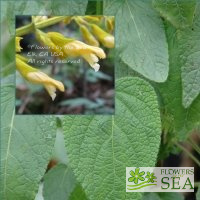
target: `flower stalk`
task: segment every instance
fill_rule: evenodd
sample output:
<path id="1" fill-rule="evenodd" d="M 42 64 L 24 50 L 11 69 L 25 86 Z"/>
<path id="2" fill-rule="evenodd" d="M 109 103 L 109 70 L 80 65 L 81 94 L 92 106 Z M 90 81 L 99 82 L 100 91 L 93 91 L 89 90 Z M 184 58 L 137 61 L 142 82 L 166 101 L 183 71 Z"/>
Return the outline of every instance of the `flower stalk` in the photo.
<path id="1" fill-rule="evenodd" d="M 66 16 L 60 16 L 56 17 L 53 17 L 39 22 L 35 23 L 35 28 L 39 29 L 47 27 L 55 24 L 66 19 Z M 34 28 L 33 23 L 31 23 L 29 24 L 24 26 L 16 29 L 16 36 L 22 36 L 30 33 L 34 31 Z"/>

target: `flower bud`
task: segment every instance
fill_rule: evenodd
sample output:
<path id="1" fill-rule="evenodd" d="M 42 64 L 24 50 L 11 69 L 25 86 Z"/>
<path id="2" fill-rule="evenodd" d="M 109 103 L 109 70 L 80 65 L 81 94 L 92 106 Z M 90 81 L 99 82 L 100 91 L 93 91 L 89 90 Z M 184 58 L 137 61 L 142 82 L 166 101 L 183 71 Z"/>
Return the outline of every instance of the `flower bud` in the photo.
<path id="1" fill-rule="evenodd" d="M 83 17 L 85 20 L 91 23 L 99 23 L 101 20 L 103 16 L 89 16 L 87 15 Z"/>
<path id="2" fill-rule="evenodd" d="M 114 46 L 114 37 L 110 34 L 106 32 L 96 25 L 94 24 L 91 25 L 92 31 L 93 33 L 104 46 L 108 48 L 113 48 Z"/>
<path id="3" fill-rule="evenodd" d="M 36 36 L 37 40 L 43 44 L 44 46 L 48 46 L 52 52 L 54 52 L 59 58 L 63 59 L 67 56 L 65 56 L 63 50 L 62 52 L 62 48 L 60 48 L 60 46 L 55 44 L 51 39 L 48 34 L 41 31 L 37 29 L 36 32 Z"/>
<path id="4" fill-rule="evenodd" d="M 35 68 L 34 68 L 26 63 L 22 60 L 20 59 L 19 55 L 16 55 L 16 67 L 20 74 L 28 81 L 35 84 L 43 84 L 45 88 L 51 97 L 53 101 L 54 100 L 56 96 L 56 89 L 60 90 L 60 91 L 64 92 L 64 85 L 59 81 L 55 80 L 51 78 L 47 75 L 39 70 Z"/>
<path id="5" fill-rule="evenodd" d="M 91 67 L 95 68 L 95 70 L 99 69 L 100 66 L 98 65 L 97 67 L 98 57 L 103 59 L 106 57 L 105 52 L 101 48 L 88 45 L 80 41 L 75 40 L 73 39 L 65 38 L 62 34 L 54 32 L 49 32 L 48 35 L 50 38 L 54 43 L 55 44 L 62 46 L 64 54 L 67 57 L 77 57 L 81 56 L 82 57 L 89 63 Z"/>
<path id="6" fill-rule="evenodd" d="M 110 33 L 112 33 L 114 29 L 114 17 L 106 17 L 105 22 L 106 30 Z"/>
<path id="7" fill-rule="evenodd" d="M 80 26 L 80 30 L 84 39 L 89 45 L 96 46 L 98 47 L 99 45 L 99 43 L 96 39 L 90 32 L 87 28 L 86 26 L 82 25 Z"/>

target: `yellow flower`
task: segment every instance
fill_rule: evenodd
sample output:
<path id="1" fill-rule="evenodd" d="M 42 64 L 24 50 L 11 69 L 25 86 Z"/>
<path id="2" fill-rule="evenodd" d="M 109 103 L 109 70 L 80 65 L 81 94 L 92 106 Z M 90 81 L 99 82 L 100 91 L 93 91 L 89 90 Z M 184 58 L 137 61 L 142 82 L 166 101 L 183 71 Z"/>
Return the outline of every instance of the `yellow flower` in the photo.
<path id="1" fill-rule="evenodd" d="M 22 49 L 20 45 L 20 40 L 24 38 L 20 37 L 15 37 L 15 40 L 16 52 L 21 52 L 21 48 Z"/>
<path id="2" fill-rule="evenodd" d="M 101 16 L 84 16 L 83 18 L 89 22 L 93 23 L 97 23 L 100 22 L 103 17 Z"/>
<path id="3" fill-rule="evenodd" d="M 80 26 L 80 30 L 84 39 L 89 45 L 96 46 L 98 47 L 99 45 L 99 43 L 96 39 L 90 32 L 87 28 L 86 26 L 82 25 Z"/>
<path id="4" fill-rule="evenodd" d="M 36 32 L 36 37 L 38 41 L 46 47 L 46 46 L 49 47 L 52 52 L 56 54 L 56 56 L 57 56 L 61 59 L 63 59 L 67 56 L 65 56 L 63 51 L 62 50 L 59 45 L 55 45 L 54 42 L 52 42 L 49 36 L 47 36 L 49 35 L 37 29 Z"/>
<path id="5" fill-rule="evenodd" d="M 97 63 L 99 59 L 98 58 L 104 59 L 105 58 L 106 58 L 105 52 L 101 48 L 88 45 L 80 41 L 79 41 L 72 39 L 65 38 L 62 34 L 53 32 L 49 32 L 48 34 L 51 39 L 55 44 L 59 45 L 63 45 L 63 50 L 66 56 L 69 57 L 75 57 L 82 56 L 90 65 L 92 67 L 97 71 L 99 70 L 100 65 Z"/>
<path id="6" fill-rule="evenodd" d="M 49 77 L 49 76 L 37 69 L 32 67 L 26 63 L 22 60 L 20 58 L 17 54 L 16 57 L 16 67 L 17 69 L 24 78 L 32 83 L 37 84 L 43 84 L 45 88 L 51 97 L 53 101 L 54 100 L 56 96 L 56 89 L 60 90 L 60 91 L 64 92 L 64 85 L 59 81 L 53 79 Z"/>
<path id="7" fill-rule="evenodd" d="M 106 32 L 96 25 L 94 24 L 91 25 L 91 26 L 93 34 L 97 37 L 97 38 L 105 47 L 109 48 L 113 48 L 114 46 L 114 37 L 110 34 Z"/>
<path id="8" fill-rule="evenodd" d="M 113 32 L 114 28 L 114 17 L 106 17 L 105 23 L 107 31 L 110 33 Z"/>
<path id="9" fill-rule="evenodd" d="M 75 40 L 75 41 L 68 43 L 64 46 L 65 53 L 72 57 L 81 56 L 86 60 L 95 71 L 98 71 L 100 67 L 101 66 L 97 63 L 99 60 L 98 58 L 104 59 L 106 56 L 103 50 L 104 49 L 98 48 L 100 47 L 95 47 L 91 46 L 79 41 Z"/>
<path id="10" fill-rule="evenodd" d="M 70 16 L 66 17 L 63 21 L 65 25 L 67 25 L 71 22 L 72 18 L 73 17 Z"/>

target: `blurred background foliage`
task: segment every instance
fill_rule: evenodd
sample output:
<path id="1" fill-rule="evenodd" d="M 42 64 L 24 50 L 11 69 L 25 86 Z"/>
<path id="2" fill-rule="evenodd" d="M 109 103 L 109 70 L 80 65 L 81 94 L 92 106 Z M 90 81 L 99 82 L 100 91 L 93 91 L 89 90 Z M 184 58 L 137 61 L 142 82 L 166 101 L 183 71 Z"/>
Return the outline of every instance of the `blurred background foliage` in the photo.
<path id="1" fill-rule="evenodd" d="M 39 60 L 54 60 L 53 64 L 46 63 L 44 64 L 29 64 L 39 69 L 53 78 L 62 82 L 65 86 L 65 92 L 56 91 L 57 95 L 53 102 L 50 97 L 42 85 L 36 85 L 29 83 L 22 78 L 20 74 L 16 71 L 16 113 L 19 114 L 114 114 L 114 49 L 109 49 L 99 46 L 105 50 L 107 58 L 99 61 L 100 69 L 97 73 L 82 58 L 75 58 L 71 59 L 72 62 L 64 63 L 55 63 L 56 57 L 43 56 L 41 57 L 37 56 L 32 58 Z M 61 22 L 43 29 L 41 30 L 45 32 L 58 32 L 68 37 L 73 38 L 84 42 L 78 25 L 73 20 L 68 24 Z M 20 43 L 23 49 L 21 55 L 27 56 L 27 52 L 34 52 L 38 55 L 41 51 L 44 52 L 47 50 L 31 49 L 29 45 L 35 45 L 42 46 L 36 39 L 34 34 L 23 35 L 23 38 Z M 18 28 L 31 23 L 31 16 L 16 16 L 16 28 Z M 14 53 L 14 51 L 10 51 L 12 48 L 13 41 L 9 41 L 5 46 L 4 57 L 6 63 L 6 57 L 10 57 L 10 53 Z M 8 69 L 4 71 L 5 75 L 9 70 L 9 65 Z M 75 60 L 78 63 L 71 63 Z"/>

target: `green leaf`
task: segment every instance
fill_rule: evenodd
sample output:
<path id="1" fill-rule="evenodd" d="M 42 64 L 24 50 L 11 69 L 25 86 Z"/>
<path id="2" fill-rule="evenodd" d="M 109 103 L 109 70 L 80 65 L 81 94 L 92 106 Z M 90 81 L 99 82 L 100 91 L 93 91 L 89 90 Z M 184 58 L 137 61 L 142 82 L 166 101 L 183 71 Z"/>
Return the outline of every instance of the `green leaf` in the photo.
<path id="1" fill-rule="evenodd" d="M 196 13 L 193 26 L 182 31 L 178 31 L 178 35 L 180 50 L 181 66 L 182 74 L 183 100 L 183 104 L 185 108 L 189 107 L 196 97 L 199 95 L 200 91 L 200 38 L 200 3 L 198 3 L 198 7 L 196 9 Z"/>
<path id="2" fill-rule="evenodd" d="M 6 14 L 6 18 L 8 25 L 9 30 L 11 35 L 14 35 L 15 33 L 15 19 L 16 15 L 38 15 L 39 12 L 41 16 L 42 15 L 45 14 L 50 14 L 50 12 L 45 11 L 45 5 L 44 1 L 38 0 L 27 1 L 25 0 L 19 0 L 17 1 L 8 1 L 9 5 L 10 6 L 7 6 Z M 44 8 L 42 11 L 42 7 Z"/>
<path id="3" fill-rule="evenodd" d="M 55 0 L 57 1 L 52 1 L 51 5 L 52 9 L 52 14 L 55 15 L 84 15 L 87 7 L 88 0 L 75 0 L 77 1 L 71 0 Z"/>
<path id="4" fill-rule="evenodd" d="M 82 185 L 89 199 L 110 200 L 114 200 L 118 199 L 123 200 L 133 199 L 137 200 L 141 199 L 141 193 L 126 193 L 125 188 L 125 179 L 126 167 L 135 166 L 154 166 L 156 161 L 160 140 L 161 129 L 160 118 L 160 114 L 158 108 L 157 97 L 152 87 L 144 80 L 137 78 L 122 78 L 117 80 L 116 85 L 116 114 L 112 116 L 93 115 L 89 116 L 66 116 L 62 118 L 66 146 L 69 159 L 69 163 L 73 170 L 77 179 Z"/>
<path id="5" fill-rule="evenodd" d="M 165 192 L 167 193 L 163 192 L 159 192 L 161 193 L 144 193 L 143 200 L 184 200 L 184 196 L 180 193 L 175 193 Z"/>
<path id="6" fill-rule="evenodd" d="M 1 19 L 0 23 L 2 23 L 4 20 L 6 16 L 6 12 L 8 4 L 8 1 L 0 1 L 0 5 L 1 3 L 0 8 L 1 10 L 0 17 L 1 15 L 0 19 Z"/>
<path id="7" fill-rule="evenodd" d="M 69 199 L 69 197 L 71 193 L 75 187 L 75 183 L 76 183 L 74 175 L 70 168 L 63 164 L 60 164 L 50 170 L 44 177 L 44 187 L 43 192 L 44 200 L 57 200 L 55 199 L 64 200 Z"/>
<path id="8" fill-rule="evenodd" d="M 155 9 L 159 11 L 160 15 L 170 22 L 171 24 L 177 28 L 184 28 L 188 26 L 192 25 L 194 14 L 196 2 L 196 0 L 157 0 L 153 0 L 153 5 L 155 8 Z"/>
<path id="9" fill-rule="evenodd" d="M 87 200 L 87 198 L 85 193 L 83 189 L 80 184 L 77 184 L 75 188 L 71 194 L 69 200 Z"/>
<path id="10" fill-rule="evenodd" d="M 156 193 L 144 193 L 143 199 L 141 200 L 161 200 L 158 194 Z"/>
<path id="11" fill-rule="evenodd" d="M 8 24 L 8 28 L 11 35 L 14 35 L 15 33 L 15 16 L 18 15 L 23 14 L 23 10 L 25 9 L 26 5 L 29 2 L 27 1 L 9 1 L 9 6 L 7 6 L 6 17 L 7 22 Z"/>
<path id="12" fill-rule="evenodd" d="M 2 200 L 6 200 L 10 199 L 21 200 L 21 199 L 26 200 L 34 199 L 37 192 L 38 187 L 39 183 L 45 172 L 48 162 L 50 158 L 55 140 L 55 132 L 56 134 L 54 119 L 53 117 L 48 117 L 40 116 L 42 117 L 24 116 L 15 116 L 14 101 L 15 103 L 14 93 L 15 95 L 14 75 L 2 82 L 1 91 L 1 118 L 2 122 L 1 131 L 1 175 L 1 189 L 0 194 Z"/>
<path id="13" fill-rule="evenodd" d="M 196 200 L 200 200 L 200 187 L 199 185 L 198 190 L 196 194 Z"/>
<path id="14" fill-rule="evenodd" d="M 159 90 L 162 98 L 163 104 L 164 114 L 168 116 L 171 120 L 170 126 L 174 133 L 178 134 L 178 139 L 184 139 L 187 137 L 188 133 L 200 125 L 200 97 L 196 98 L 188 109 L 184 108 L 182 104 L 182 87 L 181 74 L 180 51 L 178 41 L 178 33 L 176 29 L 169 24 L 167 24 L 167 33 L 169 48 L 169 57 L 170 67 L 168 80 L 164 83 L 158 85 Z"/>
<path id="15" fill-rule="evenodd" d="M 117 53 L 121 60 L 131 68 L 144 76 L 149 79 L 158 82 L 163 82 L 167 79 L 168 73 L 168 52 L 165 34 L 163 24 L 159 16 L 152 6 L 151 1 L 141 0 L 140 1 L 134 0 L 124 0 L 120 1 L 116 0 L 104 0 L 104 15 L 116 15 L 115 26 L 118 27 L 115 34 L 116 48 Z"/>
<path id="16" fill-rule="evenodd" d="M 166 192 L 160 192 L 162 193 L 158 193 L 160 197 L 160 200 L 184 200 L 184 196 L 180 193 L 173 192 L 175 193 L 168 192 L 164 193 Z"/>
<path id="17" fill-rule="evenodd" d="M 44 200 L 53 200 L 57 199 L 62 200 L 87 200 L 85 193 L 80 184 L 76 182 L 74 175 L 71 169 L 65 165 L 63 164 L 58 164 L 57 166 L 52 169 L 45 175 L 44 180 L 44 185 L 43 192 Z"/>

